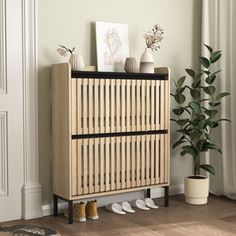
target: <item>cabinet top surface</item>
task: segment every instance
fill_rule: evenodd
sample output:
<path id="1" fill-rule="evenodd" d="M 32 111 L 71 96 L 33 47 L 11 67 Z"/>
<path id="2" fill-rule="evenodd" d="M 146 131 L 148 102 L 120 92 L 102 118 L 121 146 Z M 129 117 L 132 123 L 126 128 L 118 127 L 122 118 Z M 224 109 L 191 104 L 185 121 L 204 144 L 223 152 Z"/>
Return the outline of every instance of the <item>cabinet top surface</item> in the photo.
<path id="1" fill-rule="evenodd" d="M 97 79 L 101 78 L 106 79 L 124 79 L 143 80 L 168 80 L 168 74 L 149 73 L 135 73 L 117 72 L 106 72 L 88 71 L 71 71 L 71 78 L 75 79 L 78 78 L 90 78 Z"/>

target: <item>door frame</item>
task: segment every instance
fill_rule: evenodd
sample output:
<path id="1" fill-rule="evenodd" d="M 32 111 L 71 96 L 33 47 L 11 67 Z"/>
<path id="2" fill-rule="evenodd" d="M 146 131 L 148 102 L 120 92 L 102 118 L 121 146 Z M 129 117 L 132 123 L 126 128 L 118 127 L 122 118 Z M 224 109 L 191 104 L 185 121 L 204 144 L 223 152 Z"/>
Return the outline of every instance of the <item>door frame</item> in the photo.
<path id="1" fill-rule="evenodd" d="M 23 198 L 22 215 L 23 219 L 29 219 L 41 217 L 43 216 L 42 207 L 42 187 L 39 181 L 39 169 L 38 146 L 38 75 L 37 77 L 38 69 L 37 38 L 37 0 L 22 0 L 22 14 L 23 30 L 22 34 L 23 40 L 23 51 L 22 55 L 23 67 L 23 129 L 23 155 L 24 161 L 23 165 L 24 177 L 24 185 L 22 191 Z"/>

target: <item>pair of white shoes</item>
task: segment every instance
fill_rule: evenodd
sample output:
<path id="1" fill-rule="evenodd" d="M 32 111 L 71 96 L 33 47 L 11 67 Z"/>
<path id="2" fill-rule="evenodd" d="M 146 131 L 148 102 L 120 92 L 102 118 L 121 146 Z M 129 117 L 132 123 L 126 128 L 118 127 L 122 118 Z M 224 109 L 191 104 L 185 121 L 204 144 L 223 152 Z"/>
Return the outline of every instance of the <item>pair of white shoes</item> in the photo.
<path id="1" fill-rule="evenodd" d="M 131 205 L 130 203 L 126 201 L 119 204 L 120 203 L 114 203 L 106 206 L 106 209 L 111 212 L 118 214 L 123 215 L 127 213 L 135 213 L 135 210 L 132 209 L 132 205 L 135 209 L 136 208 L 143 210 L 157 209 L 158 207 L 151 198 L 146 198 L 144 199 L 138 199 L 131 202 Z"/>

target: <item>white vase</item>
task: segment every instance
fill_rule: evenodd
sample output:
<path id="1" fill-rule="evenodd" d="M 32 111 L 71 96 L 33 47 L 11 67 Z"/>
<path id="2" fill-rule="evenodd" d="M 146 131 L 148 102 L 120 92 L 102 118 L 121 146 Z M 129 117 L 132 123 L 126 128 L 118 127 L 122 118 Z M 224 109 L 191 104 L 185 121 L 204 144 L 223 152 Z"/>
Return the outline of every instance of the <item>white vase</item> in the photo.
<path id="1" fill-rule="evenodd" d="M 71 65 L 71 69 L 74 70 L 83 70 L 84 68 L 84 61 L 82 55 L 78 54 L 72 54 L 70 57 L 69 62 Z"/>
<path id="2" fill-rule="evenodd" d="M 138 66 L 135 58 L 133 57 L 127 57 L 125 61 L 124 69 L 126 72 L 137 73 L 138 71 Z"/>
<path id="3" fill-rule="evenodd" d="M 153 53 L 151 49 L 150 48 L 146 48 L 142 55 L 141 54 L 140 65 L 140 73 L 154 73 L 154 64 Z"/>
<path id="4" fill-rule="evenodd" d="M 185 178 L 184 186 L 185 202 L 191 204 L 196 205 L 200 205 L 205 204 L 208 202 L 209 188 L 209 178 L 204 176 L 191 176 Z"/>

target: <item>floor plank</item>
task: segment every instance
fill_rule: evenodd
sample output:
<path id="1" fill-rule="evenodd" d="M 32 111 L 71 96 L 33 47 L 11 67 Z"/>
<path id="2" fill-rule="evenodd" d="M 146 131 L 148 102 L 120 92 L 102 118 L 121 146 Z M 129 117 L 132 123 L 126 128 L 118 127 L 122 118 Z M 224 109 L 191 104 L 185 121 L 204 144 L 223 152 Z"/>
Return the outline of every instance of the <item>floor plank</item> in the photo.
<path id="1" fill-rule="evenodd" d="M 163 205 L 163 199 L 157 199 L 156 202 L 159 206 L 159 209 L 155 210 L 145 211 L 137 210 L 135 214 L 128 214 L 122 216 L 107 212 L 102 208 L 99 209 L 99 213 L 100 219 L 96 221 L 88 221 L 84 223 L 75 223 L 72 225 L 68 225 L 66 219 L 61 215 L 56 218 L 52 216 L 26 221 L 22 220 L 3 223 L 0 225 L 28 224 L 53 228 L 65 236 L 108 236 L 112 235 L 116 236 L 120 235 L 131 236 L 186 236 L 208 236 L 226 236 L 236 235 L 236 202 L 222 197 L 210 196 L 208 205 L 195 206 L 184 203 L 184 196 L 178 195 L 170 198 L 170 205 L 167 209 Z"/>

